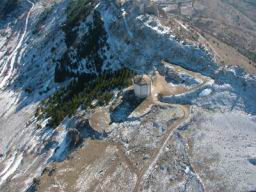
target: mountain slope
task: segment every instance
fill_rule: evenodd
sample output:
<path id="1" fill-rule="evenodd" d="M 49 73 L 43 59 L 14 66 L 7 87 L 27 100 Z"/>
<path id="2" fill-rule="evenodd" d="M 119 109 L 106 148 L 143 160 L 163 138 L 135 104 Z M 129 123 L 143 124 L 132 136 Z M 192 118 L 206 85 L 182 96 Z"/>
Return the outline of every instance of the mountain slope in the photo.
<path id="1" fill-rule="evenodd" d="M 255 129 L 256 102 L 254 98 L 255 93 L 256 78 L 238 67 L 230 67 L 219 65 L 215 50 L 205 42 L 203 37 L 189 26 L 178 19 L 170 16 L 154 3 L 146 1 L 129 1 L 107 0 L 96 1 L 84 0 L 68 0 L 40 1 L 20 1 L 19 18 L 12 15 L 1 22 L 0 55 L 1 79 L 0 102 L 0 190 L 5 191 L 90 191 L 171 191 L 249 191 L 255 189 L 255 145 L 254 141 Z M 134 73 L 148 73 L 153 81 L 152 96 L 144 100 L 135 99 L 128 82 Z M 47 103 L 53 103 L 51 107 L 66 110 L 55 123 L 51 123 L 52 113 L 44 113 L 43 109 Z M 66 109 L 62 106 L 73 106 Z"/>

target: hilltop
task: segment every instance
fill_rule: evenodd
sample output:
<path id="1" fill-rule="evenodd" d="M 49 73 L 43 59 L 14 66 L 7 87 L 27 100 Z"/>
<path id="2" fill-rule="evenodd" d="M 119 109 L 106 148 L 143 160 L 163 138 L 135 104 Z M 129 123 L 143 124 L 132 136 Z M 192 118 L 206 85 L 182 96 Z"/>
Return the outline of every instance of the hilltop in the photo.
<path id="1" fill-rule="evenodd" d="M 7 12 L 0 21 L 0 187 L 0 191 L 170 191 L 255 191 L 256 147 L 255 139 L 256 119 L 256 91 L 255 60 L 255 34 L 254 3 L 250 1 L 239 2 L 230 0 L 209 2 L 202 0 L 177 2 L 162 0 L 156 1 L 138 0 L 134 1 L 118 0 L 33 0 L 5 1 L 0 8 Z M 137 74 L 147 74 L 152 80 L 152 94 L 144 99 L 135 98 L 131 79 Z"/>

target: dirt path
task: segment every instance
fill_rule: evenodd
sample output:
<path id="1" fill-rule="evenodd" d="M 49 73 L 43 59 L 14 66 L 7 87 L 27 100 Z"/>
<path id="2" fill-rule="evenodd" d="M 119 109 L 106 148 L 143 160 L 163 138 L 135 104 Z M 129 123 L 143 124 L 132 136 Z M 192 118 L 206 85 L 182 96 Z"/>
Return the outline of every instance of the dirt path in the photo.
<path id="1" fill-rule="evenodd" d="M 85 151 L 86 152 L 80 155 L 90 159 L 90 161 L 86 160 L 83 164 L 87 164 L 88 166 L 100 158 L 104 159 L 107 158 L 112 159 L 104 165 L 100 176 L 96 176 L 90 183 L 89 189 L 86 191 L 106 191 L 105 184 L 112 181 L 108 180 L 114 175 L 114 181 L 120 177 L 115 175 L 120 168 L 131 175 L 132 181 L 129 186 L 135 192 L 143 190 L 143 186 L 147 181 L 149 177 L 154 171 L 166 149 L 177 128 L 179 127 L 189 120 L 190 116 L 190 105 L 181 105 L 173 103 L 167 103 L 159 101 L 158 94 L 167 95 L 169 94 L 174 95 L 191 91 L 193 91 L 193 88 L 189 89 L 190 88 L 183 89 L 182 87 L 169 85 L 163 76 L 156 74 L 156 77 L 153 81 L 152 95 L 146 99 L 144 101 L 140 106 L 139 113 L 143 113 L 152 105 L 163 106 L 175 108 L 178 110 L 178 118 L 168 124 L 168 127 L 160 138 L 159 143 L 156 148 L 152 150 L 146 165 L 144 165 L 142 169 L 138 168 L 135 163 L 126 152 L 125 148 L 123 144 L 113 140 L 107 141 L 93 141 L 95 145 L 88 148 L 88 143 Z M 107 115 L 107 110 L 100 109 L 95 111 L 91 118 L 90 123 L 93 128 L 100 131 L 104 126 L 108 126 L 109 122 Z M 202 191 L 205 191 L 203 183 L 193 166 L 188 163 L 187 167 L 191 169 L 186 173 L 185 187 L 189 185 L 190 181 L 194 181 L 194 178 L 200 184 Z M 208 82 L 208 78 L 200 75 L 200 74 L 188 71 L 178 66 L 173 65 L 174 70 L 177 72 L 185 72 L 200 80 L 200 83 L 197 88 Z M 113 151 L 110 153 L 103 154 L 107 147 Z M 99 166 L 96 162 L 93 166 L 97 167 Z M 97 169 L 95 173 L 100 172 Z M 92 169 L 92 173 L 94 173 L 94 169 Z M 77 154 L 76 157 L 80 157 Z"/>
<path id="2" fill-rule="evenodd" d="M 175 106 L 181 110 L 182 110 L 183 114 L 183 116 L 175 122 L 175 123 L 168 127 L 167 131 L 164 136 L 162 140 L 162 142 L 159 148 L 155 151 L 153 153 L 150 164 L 148 165 L 139 173 L 137 181 L 134 190 L 134 192 L 136 192 L 140 191 L 140 187 L 143 186 L 143 182 L 147 179 L 155 167 L 160 157 L 164 152 L 164 150 L 167 146 L 169 140 L 173 135 L 174 131 L 183 123 L 187 120 L 189 119 L 190 111 L 190 106 L 186 105 L 181 105 L 165 103 L 159 101 L 157 95 L 159 94 L 167 95 L 165 94 L 172 91 L 172 95 L 189 92 L 194 91 L 200 88 L 210 81 L 212 80 L 210 79 L 209 79 L 196 73 L 189 71 L 178 66 L 174 68 L 177 72 L 179 71 L 183 71 L 202 81 L 202 83 L 195 87 L 187 90 L 176 89 L 168 85 L 166 81 L 162 78 L 160 74 L 157 74 L 157 76 L 156 81 L 160 81 L 161 86 L 158 86 L 159 82 L 155 82 L 156 87 L 155 88 L 152 93 L 153 101 L 154 104 L 168 106 Z M 193 172 L 193 173 L 201 184 L 201 186 L 204 186 L 200 177 L 197 173 Z M 162 61 L 162 64 L 165 65 L 169 64 L 169 63 Z M 164 89 L 164 94 L 162 92 Z"/>
<path id="3" fill-rule="evenodd" d="M 139 171 L 138 170 L 131 161 L 126 155 L 121 145 L 120 144 L 116 144 L 118 150 L 118 154 L 117 154 L 120 158 L 122 161 L 126 163 L 128 167 L 131 172 L 136 174 L 138 178 L 139 174 Z"/>
<path id="4" fill-rule="evenodd" d="M 93 185 L 88 190 L 88 192 L 92 192 L 97 190 L 95 189 L 98 189 L 102 191 L 104 191 L 101 186 L 102 181 L 104 181 L 109 176 L 114 173 L 117 167 L 120 162 L 125 163 L 132 174 L 136 174 L 137 178 L 139 174 L 138 169 L 137 169 L 126 155 L 123 149 L 121 144 L 115 143 L 109 143 L 112 147 L 116 147 L 116 151 L 115 153 L 117 157 L 112 163 L 111 165 L 104 174 L 102 178 L 100 180 L 98 179 L 95 180 Z"/>
<path id="5" fill-rule="evenodd" d="M 180 106 L 178 106 L 183 112 L 183 116 L 173 124 L 169 127 L 165 135 L 164 136 L 162 143 L 159 149 L 156 150 L 153 154 L 153 156 L 151 160 L 151 163 L 145 168 L 143 170 L 139 175 L 134 189 L 134 192 L 140 191 L 140 185 L 143 184 L 143 181 L 148 178 L 149 175 L 152 171 L 156 165 L 160 157 L 167 145 L 169 140 L 173 134 L 176 128 L 178 128 L 189 116 L 189 109 L 191 109 L 187 106 L 178 105 Z M 157 104 L 162 105 L 168 105 L 172 106 L 174 105 L 158 102 L 156 102 Z"/>
<path id="6" fill-rule="evenodd" d="M 6 86 L 10 83 L 15 73 L 15 65 L 18 64 L 24 50 L 23 45 L 28 31 L 29 21 L 32 11 L 34 7 L 34 3 L 29 0 L 24 0 L 24 4 L 28 3 L 30 6 L 29 11 L 24 12 L 21 17 L 16 19 L 17 23 L 11 29 L 8 25 L 7 30 L 11 32 L 10 37 L 8 34 L 8 38 L 1 48 L 3 51 L 3 47 L 8 50 L 4 54 L 8 53 L 7 59 L 1 61 L 0 78 L 0 90 L 1 100 L 0 105 L 2 109 L 0 113 L 2 126 L 0 130 L 1 134 L 0 135 L 4 134 L 3 141 L 1 141 L 3 157 L 1 162 L 4 166 L 3 170 L 0 174 L 0 186 L 11 180 L 15 172 L 20 169 L 23 164 L 24 159 L 23 152 L 18 151 L 18 152 L 14 149 L 10 149 L 12 154 L 10 158 L 6 160 L 6 154 L 8 149 L 7 146 L 12 146 L 11 144 L 14 139 L 18 140 L 23 133 L 17 130 L 18 126 L 25 127 L 24 125 L 27 120 L 27 114 L 26 110 L 22 110 L 23 114 L 21 118 L 20 113 L 14 113 L 14 116 L 9 116 L 14 110 L 18 98 L 17 95 L 19 94 L 14 92 L 5 90 Z M 8 130 L 4 130 L 7 126 Z M 15 124 L 11 125 L 11 122 Z M 20 124 L 19 118 L 21 122 Z"/>

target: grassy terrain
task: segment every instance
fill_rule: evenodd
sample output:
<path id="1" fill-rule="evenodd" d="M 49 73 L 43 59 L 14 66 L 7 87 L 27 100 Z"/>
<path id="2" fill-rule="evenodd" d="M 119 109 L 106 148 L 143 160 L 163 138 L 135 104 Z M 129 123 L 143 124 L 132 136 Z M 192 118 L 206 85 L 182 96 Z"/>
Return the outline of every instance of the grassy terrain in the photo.
<path id="1" fill-rule="evenodd" d="M 37 111 L 37 115 L 43 118 L 47 118 L 50 117 L 49 126 L 56 127 L 66 116 L 74 114 L 78 107 L 82 107 L 84 109 L 88 109 L 91 105 L 92 101 L 96 99 L 98 101 L 98 105 L 103 105 L 108 104 L 113 96 L 113 89 L 123 89 L 131 84 L 131 80 L 134 75 L 134 72 L 126 68 L 124 68 L 114 72 L 107 72 L 97 77 L 92 75 L 78 78 L 72 81 L 69 86 L 61 89 L 48 99 L 44 101 Z"/>
<path id="2" fill-rule="evenodd" d="M 239 52 L 251 60 L 255 62 L 256 62 L 256 53 L 245 49 L 240 47 L 238 49 Z"/>

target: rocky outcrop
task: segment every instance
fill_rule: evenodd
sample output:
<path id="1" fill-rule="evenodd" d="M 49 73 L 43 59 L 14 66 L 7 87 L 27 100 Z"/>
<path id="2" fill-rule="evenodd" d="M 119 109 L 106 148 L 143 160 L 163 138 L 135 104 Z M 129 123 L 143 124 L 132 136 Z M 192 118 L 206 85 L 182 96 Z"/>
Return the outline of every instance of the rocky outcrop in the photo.
<path id="1" fill-rule="evenodd" d="M 74 148 L 78 146 L 82 141 L 82 138 L 78 130 L 76 129 L 69 129 L 67 133 L 67 137 L 69 141 L 69 145 L 68 143 L 69 148 Z"/>

